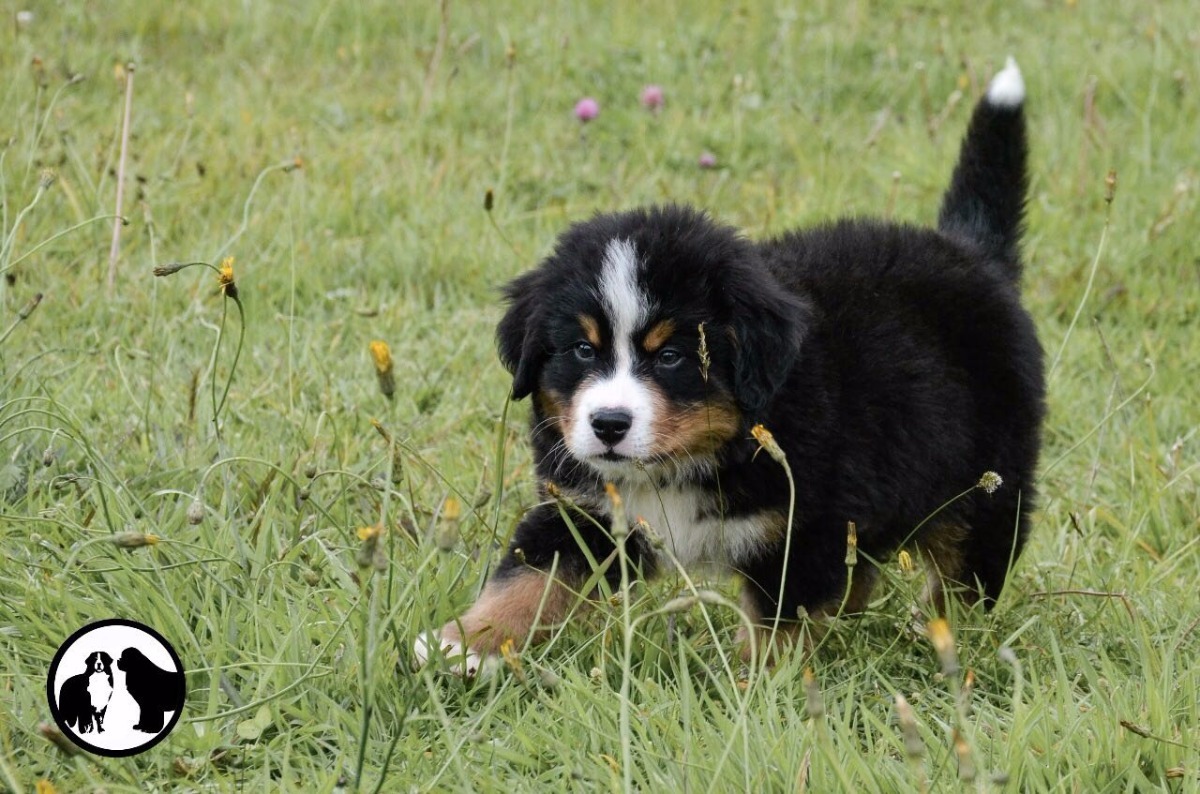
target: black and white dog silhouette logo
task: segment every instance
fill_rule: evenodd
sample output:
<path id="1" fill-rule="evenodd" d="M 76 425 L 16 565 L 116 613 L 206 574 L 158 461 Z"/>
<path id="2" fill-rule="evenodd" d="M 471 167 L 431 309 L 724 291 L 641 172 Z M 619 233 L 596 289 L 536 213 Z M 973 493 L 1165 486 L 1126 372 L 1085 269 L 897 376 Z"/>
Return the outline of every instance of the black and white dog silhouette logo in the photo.
<path id="1" fill-rule="evenodd" d="M 81 735 L 92 731 L 103 732 L 104 715 L 113 692 L 112 656 L 102 651 L 94 651 L 87 656 L 85 670 L 66 680 L 61 689 L 59 697 L 59 705 L 64 721 Z"/>
<path id="2" fill-rule="evenodd" d="M 58 650 L 51 665 L 47 681 L 47 695 L 52 714 L 63 733 L 85 751 L 108 756 L 125 756 L 143 752 L 161 741 L 175 726 L 183 708 L 186 691 L 184 671 L 179 657 L 166 639 L 149 627 L 125 619 L 109 619 L 90 624 L 76 632 Z"/>
<path id="3" fill-rule="evenodd" d="M 139 706 L 139 720 L 132 728 L 140 731 L 157 734 L 163 730 L 165 714 L 169 712 L 178 712 L 184 699 L 183 678 L 178 672 L 159 668 L 134 646 L 123 650 L 116 666 L 125 672 L 126 690 Z"/>

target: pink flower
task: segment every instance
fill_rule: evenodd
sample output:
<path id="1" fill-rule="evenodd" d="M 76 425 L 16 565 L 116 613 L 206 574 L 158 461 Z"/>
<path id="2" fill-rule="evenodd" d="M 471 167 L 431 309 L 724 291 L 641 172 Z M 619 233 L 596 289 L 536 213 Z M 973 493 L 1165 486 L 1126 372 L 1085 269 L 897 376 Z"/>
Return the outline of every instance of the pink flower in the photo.
<path id="1" fill-rule="evenodd" d="M 581 122 L 586 123 L 596 118 L 599 113 L 599 105 L 597 101 L 590 97 L 586 97 L 579 100 L 576 105 L 574 111 L 576 118 Z"/>
<path id="2" fill-rule="evenodd" d="M 716 167 L 717 161 L 716 157 L 712 152 L 706 151 L 699 156 L 698 163 L 701 168 L 710 169 Z"/>
<path id="3" fill-rule="evenodd" d="M 652 111 L 657 112 L 662 106 L 664 102 L 664 94 L 662 88 L 657 85 L 651 84 L 644 87 L 641 94 L 641 102 L 643 106 Z"/>

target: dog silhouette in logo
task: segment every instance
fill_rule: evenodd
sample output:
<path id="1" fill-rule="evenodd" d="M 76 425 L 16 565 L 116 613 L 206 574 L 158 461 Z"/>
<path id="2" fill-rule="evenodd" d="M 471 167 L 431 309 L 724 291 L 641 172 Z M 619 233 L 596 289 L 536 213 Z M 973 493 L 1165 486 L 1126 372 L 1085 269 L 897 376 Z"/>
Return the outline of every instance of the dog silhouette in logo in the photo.
<path id="1" fill-rule="evenodd" d="M 63 716 L 63 721 L 81 734 L 88 733 L 94 729 L 97 733 L 103 732 L 103 720 L 113 689 L 112 656 L 102 651 L 95 651 L 87 656 L 85 671 L 71 677 L 64 682 L 59 695 L 59 707 Z"/>
<path id="2" fill-rule="evenodd" d="M 182 673 L 169 671 L 158 667 L 136 648 L 130 647 L 123 650 L 116 666 L 125 672 L 125 688 L 140 708 L 139 721 L 133 726 L 134 730 L 157 734 L 163 730 L 165 712 L 178 712 L 184 701 L 184 685 Z"/>

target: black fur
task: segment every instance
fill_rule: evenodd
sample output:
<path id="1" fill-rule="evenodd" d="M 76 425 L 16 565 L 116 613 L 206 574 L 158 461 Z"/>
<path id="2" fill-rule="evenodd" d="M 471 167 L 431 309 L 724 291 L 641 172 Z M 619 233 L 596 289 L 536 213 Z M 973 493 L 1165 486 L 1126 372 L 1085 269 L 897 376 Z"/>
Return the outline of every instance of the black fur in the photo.
<path id="1" fill-rule="evenodd" d="M 683 479 L 716 496 L 726 518 L 787 513 L 789 489 L 783 471 L 749 436 L 755 422 L 771 429 L 795 474 L 796 495 L 790 559 L 784 560 L 784 536 L 743 551 L 729 565 L 747 581 L 747 594 L 761 615 L 820 609 L 845 593 L 847 523 L 855 522 L 862 556 L 879 562 L 902 546 L 949 550 L 962 561 L 952 575 L 989 606 L 999 597 L 1010 565 L 1021 552 L 1028 532 L 1044 407 L 1043 356 L 1032 321 L 1020 304 L 1018 246 L 1027 183 L 1023 109 L 994 107 L 984 100 L 975 112 L 935 230 L 867 220 L 842 221 L 754 244 L 695 210 L 672 206 L 601 215 L 567 229 L 541 267 L 516 279 L 507 289 L 509 308 L 497 331 L 501 360 L 513 375 L 513 397 L 554 393 L 568 398 L 588 375 L 612 362 L 577 358 L 580 313 L 599 319 L 601 337 L 611 334 L 596 284 L 608 242 L 631 240 L 639 256 L 638 286 L 652 301 L 648 328 L 659 318 L 670 319 L 677 330 L 670 343 L 687 353 L 687 366 L 669 370 L 639 359 L 637 373 L 680 406 L 733 403 L 741 419 L 740 430 L 711 456 L 711 463 L 661 475 L 664 486 Z M 604 561 L 614 549 L 600 473 L 570 456 L 544 404 L 534 399 L 532 435 L 538 478 L 560 487 L 592 515 L 573 521 L 594 559 Z M 555 504 L 547 503 L 525 515 L 496 574 L 499 581 L 526 567 L 557 570 L 567 580 L 585 580 L 589 566 Z M 1000 473 L 1004 485 L 993 495 L 977 489 L 938 512 L 939 507 L 976 483 L 986 470 Z M 659 565 L 647 538 L 633 534 L 630 555 L 649 574 Z M 702 334 L 709 363 L 698 363 Z M 782 606 L 777 600 L 785 570 Z"/>
<path id="2" fill-rule="evenodd" d="M 134 646 L 123 651 L 117 663 L 118 668 L 126 672 L 125 682 L 128 693 L 137 702 L 140 711 L 138 722 L 132 727 L 136 730 L 157 734 L 163 730 L 165 712 L 179 712 L 184 702 L 184 675 L 180 672 L 175 672 L 159 668 Z"/>
<path id="3" fill-rule="evenodd" d="M 106 677 L 111 698 L 113 679 L 110 655 L 102 651 L 95 651 L 87 656 L 87 666 L 83 672 L 73 676 L 65 681 L 59 694 L 58 703 L 63 722 L 81 734 L 88 733 L 94 729 L 97 733 L 103 732 L 103 722 L 107 707 L 107 700 L 103 703 L 94 703 L 89 688 L 89 680 L 93 674 L 98 673 Z"/>

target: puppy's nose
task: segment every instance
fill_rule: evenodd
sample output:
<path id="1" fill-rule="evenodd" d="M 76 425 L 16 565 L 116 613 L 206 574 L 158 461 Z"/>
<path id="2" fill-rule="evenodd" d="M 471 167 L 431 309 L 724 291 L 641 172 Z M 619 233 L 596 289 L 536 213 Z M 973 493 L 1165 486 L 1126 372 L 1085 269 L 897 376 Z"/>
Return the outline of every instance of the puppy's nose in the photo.
<path id="1" fill-rule="evenodd" d="M 611 447 L 619 443 L 626 435 L 632 424 L 632 415 L 628 411 L 619 409 L 602 409 L 592 413 L 590 419 L 594 433 L 599 440 Z"/>

